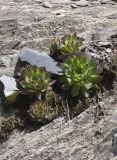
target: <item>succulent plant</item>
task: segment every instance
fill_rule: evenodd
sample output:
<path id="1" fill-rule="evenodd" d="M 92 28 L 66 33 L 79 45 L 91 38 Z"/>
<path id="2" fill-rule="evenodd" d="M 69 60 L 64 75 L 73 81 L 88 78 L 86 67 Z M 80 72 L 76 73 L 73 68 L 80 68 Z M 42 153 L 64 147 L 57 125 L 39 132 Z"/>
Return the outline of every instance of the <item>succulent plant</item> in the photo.
<path id="1" fill-rule="evenodd" d="M 66 35 L 60 39 L 58 38 L 56 38 L 52 39 L 50 46 L 50 55 L 54 58 L 58 60 L 58 59 L 62 60 L 60 59 L 65 59 L 67 57 L 75 55 L 79 52 L 79 48 L 82 44 L 82 41 L 84 41 L 75 34 L 68 34 Z"/>
<path id="2" fill-rule="evenodd" d="M 89 98 L 85 99 L 81 101 L 77 101 L 77 102 L 75 105 L 73 101 L 71 105 L 69 108 L 70 117 L 72 118 L 79 114 L 85 110 L 90 106 L 90 101 Z"/>
<path id="3" fill-rule="evenodd" d="M 42 122 L 44 123 L 48 121 L 50 121 L 56 117 L 58 113 L 58 109 L 55 107 L 53 107 L 49 106 L 47 102 L 39 101 L 36 102 L 32 105 L 30 111 L 29 109 L 29 114 L 33 120 L 34 121 L 38 122 Z"/>
<path id="4" fill-rule="evenodd" d="M 21 79 L 20 77 L 21 80 L 20 85 L 21 83 L 22 90 L 24 94 L 35 93 L 40 94 L 40 93 L 45 91 L 51 89 L 52 82 L 51 84 L 51 82 L 49 73 L 44 69 L 46 68 L 39 68 L 35 66 L 34 66 L 24 69 L 21 70 L 21 76 L 20 74 Z"/>
<path id="5" fill-rule="evenodd" d="M 45 95 L 45 96 L 44 100 L 48 102 L 48 104 L 52 106 L 55 105 L 55 102 L 58 97 L 57 96 L 53 91 L 47 91 Z"/>
<path id="6" fill-rule="evenodd" d="M 72 55 L 76 54 L 79 50 L 79 44 L 80 46 L 79 41 L 79 40 L 76 34 L 71 35 L 69 34 L 67 35 L 62 38 L 62 42 L 60 52 L 61 50 L 62 54 L 66 53 L 70 55 Z"/>
<path id="7" fill-rule="evenodd" d="M 64 76 L 62 78 L 62 83 L 64 83 L 63 88 L 67 90 L 70 90 L 72 96 L 74 97 L 79 95 L 80 94 L 84 96 L 84 97 L 88 97 L 89 95 L 89 91 L 91 88 L 98 87 L 98 83 L 100 82 L 101 78 L 95 64 L 92 60 L 85 57 L 80 57 L 74 56 L 74 57 L 67 59 L 67 60 L 63 65 Z"/>
<path id="8" fill-rule="evenodd" d="M 2 122 L 0 130 L 0 139 L 4 138 L 4 137 L 8 136 L 9 133 L 15 128 L 19 126 L 23 126 L 23 122 L 19 117 L 11 116 L 9 117 L 8 117 Z"/>

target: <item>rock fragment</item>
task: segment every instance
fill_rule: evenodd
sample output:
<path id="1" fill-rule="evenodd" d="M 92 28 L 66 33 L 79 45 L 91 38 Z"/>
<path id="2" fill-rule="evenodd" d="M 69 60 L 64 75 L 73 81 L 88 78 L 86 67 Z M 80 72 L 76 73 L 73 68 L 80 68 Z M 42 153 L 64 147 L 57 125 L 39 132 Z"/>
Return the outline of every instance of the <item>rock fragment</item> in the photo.
<path id="1" fill-rule="evenodd" d="M 84 7 L 88 6 L 88 1 L 84 0 L 81 0 L 75 4 L 77 4 L 77 6 Z"/>
<path id="2" fill-rule="evenodd" d="M 45 8 L 52 8 L 52 5 L 48 2 L 44 2 L 43 5 Z"/>
<path id="3" fill-rule="evenodd" d="M 16 82 L 14 78 L 13 77 L 9 77 L 5 75 L 2 75 L 1 79 L 0 77 L 0 83 L 1 81 L 0 86 L 0 92 L 4 92 L 5 97 L 7 97 L 11 95 L 17 91 L 18 90 L 16 86 Z"/>
<path id="4" fill-rule="evenodd" d="M 61 75 L 62 73 L 61 74 L 62 70 L 57 66 L 57 62 L 54 61 L 48 54 L 44 52 L 40 52 L 36 50 L 25 47 L 21 50 L 21 54 L 20 52 L 19 57 L 21 61 L 29 63 L 31 65 L 36 65 L 38 67 L 45 67 L 47 71 L 48 71 L 54 74 Z"/>
<path id="5" fill-rule="evenodd" d="M 76 8 L 78 8 L 78 5 L 76 4 L 71 4 L 71 7 L 75 9 Z"/>

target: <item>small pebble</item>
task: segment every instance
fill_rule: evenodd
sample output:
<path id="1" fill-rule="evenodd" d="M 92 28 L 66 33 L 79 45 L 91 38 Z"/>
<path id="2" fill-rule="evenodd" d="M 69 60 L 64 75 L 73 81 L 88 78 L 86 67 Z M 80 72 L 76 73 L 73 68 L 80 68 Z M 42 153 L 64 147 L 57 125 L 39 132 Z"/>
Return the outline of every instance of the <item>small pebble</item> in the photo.
<path id="1" fill-rule="evenodd" d="M 76 8 L 77 8 L 79 7 L 75 4 L 71 4 L 71 7 L 75 9 Z"/>
<path id="2" fill-rule="evenodd" d="M 44 7 L 48 8 L 52 8 L 52 5 L 48 2 L 44 2 L 43 5 Z"/>
<path id="3" fill-rule="evenodd" d="M 111 53 L 111 49 L 109 48 L 107 48 L 106 51 L 106 53 Z"/>

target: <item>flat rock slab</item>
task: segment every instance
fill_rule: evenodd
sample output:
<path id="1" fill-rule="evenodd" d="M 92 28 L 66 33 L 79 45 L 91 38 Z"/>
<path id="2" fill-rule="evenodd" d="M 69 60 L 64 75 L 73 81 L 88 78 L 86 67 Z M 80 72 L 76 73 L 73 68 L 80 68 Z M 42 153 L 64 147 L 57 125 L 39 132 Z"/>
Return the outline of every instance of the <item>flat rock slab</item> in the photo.
<path id="1" fill-rule="evenodd" d="M 31 65 L 36 65 L 38 67 L 45 67 L 47 71 L 48 71 L 54 74 L 61 75 L 62 75 L 62 72 L 61 67 L 60 69 L 57 65 L 59 64 L 53 60 L 49 55 L 46 55 L 48 54 L 44 52 L 40 52 L 36 50 L 25 47 L 21 50 L 21 54 L 20 52 L 19 57 L 21 61 L 29 63 Z"/>
<path id="2" fill-rule="evenodd" d="M 2 83 L 4 87 L 4 93 L 5 97 L 7 97 L 11 95 L 16 91 L 18 90 L 16 86 L 16 82 L 14 78 L 13 77 L 9 77 L 5 75 L 1 75 L 3 76 L 0 78 L 0 80 Z M 1 87 L 0 86 L 0 88 L 1 88 Z"/>

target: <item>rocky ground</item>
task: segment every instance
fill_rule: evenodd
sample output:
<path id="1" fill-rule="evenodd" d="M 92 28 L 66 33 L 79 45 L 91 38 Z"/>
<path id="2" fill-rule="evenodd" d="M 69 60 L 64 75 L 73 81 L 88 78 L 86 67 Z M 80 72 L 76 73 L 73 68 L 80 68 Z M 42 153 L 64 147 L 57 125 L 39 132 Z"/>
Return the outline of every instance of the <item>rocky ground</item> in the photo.
<path id="1" fill-rule="evenodd" d="M 0 75 L 5 74 L 13 77 L 15 65 L 17 61 L 17 56 L 22 48 L 25 46 L 36 49 L 48 52 L 48 47 L 50 40 L 53 36 L 60 36 L 65 34 L 63 33 L 75 32 L 85 39 L 85 43 L 88 52 L 95 57 L 100 57 L 105 61 L 111 61 L 117 53 L 117 2 L 109 0 L 92 1 L 62 0 L 53 0 L 49 1 L 37 0 L 0 0 Z M 29 132 L 23 131 L 24 132 L 15 131 L 8 140 L 0 145 L 0 160 L 21 160 L 19 159 L 28 160 L 74 160 L 117 160 L 117 100 L 116 95 L 117 91 L 116 86 L 112 94 L 108 94 L 108 98 L 104 99 L 102 98 L 99 106 L 93 106 L 72 120 L 68 123 L 63 118 L 59 118 L 48 125 L 41 128 L 36 131 Z M 98 47 L 93 47 L 95 43 Z"/>

